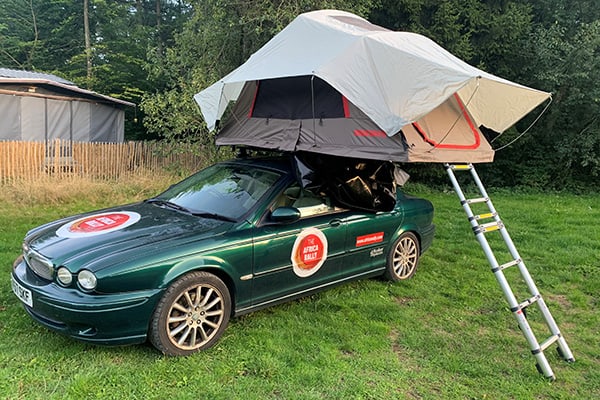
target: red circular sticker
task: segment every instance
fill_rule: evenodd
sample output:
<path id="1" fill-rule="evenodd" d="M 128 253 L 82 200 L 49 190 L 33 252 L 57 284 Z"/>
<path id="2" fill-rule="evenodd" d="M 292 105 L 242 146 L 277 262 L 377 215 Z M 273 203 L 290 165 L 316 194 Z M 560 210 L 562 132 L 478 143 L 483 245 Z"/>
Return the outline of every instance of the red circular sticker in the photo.
<path id="1" fill-rule="evenodd" d="M 327 257 L 327 240 L 324 234 L 319 230 L 315 228 L 309 228 L 302 231 L 295 241 L 292 252 L 291 260 L 295 274 L 301 277 L 306 277 L 315 273 L 323 264 Z"/>
<path id="2" fill-rule="evenodd" d="M 114 212 L 99 214 L 81 218 L 61 226 L 56 232 L 57 236 L 71 238 L 93 236 L 103 234 L 122 229 L 135 223 L 141 218 L 140 214 L 133 212 L 123 211 Z"/>

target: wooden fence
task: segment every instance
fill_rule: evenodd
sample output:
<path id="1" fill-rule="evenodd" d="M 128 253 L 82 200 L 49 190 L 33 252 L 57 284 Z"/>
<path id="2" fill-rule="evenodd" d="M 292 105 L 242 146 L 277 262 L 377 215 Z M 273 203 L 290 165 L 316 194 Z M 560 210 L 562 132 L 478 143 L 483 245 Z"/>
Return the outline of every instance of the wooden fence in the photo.
<path id="1" fill-rule="evenodd" d="M 0 141 L 0 183 L 22 180 L 37 180 L 52 176 L 60 178 L 83 177 L 94 179 L 116 179 L 142 173 L 173 172 L 188 173 L 199 169 L 209 162 L 211 156 L 200 151 L 199 145 L 185 144 L 166 144 L 159 142 L 92 143 L 56 140 L 49 142 Z"/>

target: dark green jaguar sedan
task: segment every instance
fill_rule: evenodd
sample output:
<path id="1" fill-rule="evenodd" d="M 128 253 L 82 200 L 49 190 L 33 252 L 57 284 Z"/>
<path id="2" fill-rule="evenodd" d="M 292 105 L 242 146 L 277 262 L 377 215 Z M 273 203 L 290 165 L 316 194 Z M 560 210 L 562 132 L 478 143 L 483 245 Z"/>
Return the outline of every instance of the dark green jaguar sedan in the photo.
<path id="1" fill-rule="evenodd" d="M 149 341 L 164 354 L 185 355 L 214 345 L 226 328 L 230 317 L 303 296 L 353 279 L 382 276 L 395 281 L 409 278 L 414 275 L 420 256 L 431 244 L 434 232 L 432 204 L 428 201 L 403 194 L 395 183 L 395 167 L 384 163 L 332 160 L 286 155 L 266 158 L 241 158 L 213 165 L 174 185 L 158 196 L 138 203 L 78 215 L 49 223 L 31 230 L 24 239 L 22 255 L 14 262 L 11 287 L 29 315 L 44 326 L 80 340 L 101 344 L 123 344 Z"/>

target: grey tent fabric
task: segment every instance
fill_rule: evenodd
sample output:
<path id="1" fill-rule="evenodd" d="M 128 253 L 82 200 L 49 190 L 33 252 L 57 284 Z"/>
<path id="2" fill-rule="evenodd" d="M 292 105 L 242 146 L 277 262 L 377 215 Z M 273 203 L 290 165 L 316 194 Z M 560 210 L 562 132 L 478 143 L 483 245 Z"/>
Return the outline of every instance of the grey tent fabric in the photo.
<path id="1" fill-rule="evenodd" d="M 95 104 L 73 100 L 68 101 L 47 99 L 34 97 L 20 97 L 0 94 L 0 118 L 3 122 L 0 127 L 0 140 L 44 141 L 58 139 L 87 142 L 122 142 L 124 138 L 124 114 L 123 110 L 100 104 Z"/>
<path id="2" fill-rule="evenodd" d="M 325 85 L 332 89 L 321 98 L 317 96 L 314 100 L 315 119 L 312 115 L 313 102 L 312 87 L 319 78 L 305 77 L 275 79 L 268 83 L 275 86 L 281 85 L 285 88 L 280 99 L 271 95 L 259 96 L 259 82 L 248 82 L 241 94 L 227 123 L 216 138 L 217 145 L 240 145 L 285 151 L 304 151 L 358 158 L 378 159 L 382 158 L 397 161 L 408 161 L 406 150 L 402 137 L 397 135 L 389 137 L 360 110 L 327 84 L 321 81 Z"/>
<path id="3" fill-rule="evenodd" d="M 20 105 L 21 114 L 16 116 L 21 118 L 21 132 L 12 132 L 12 136 L 2 138 L 4 139 L 15 140 L 38 141 L 46 141 L 45 110 L 46 100 L 42 98 L 30 97 L 15 97 L 15 101 L 19 101 L 21 106 Z"/>
<path id="4" fill-rule="evenodd" d="M 244 87 L 227 122 L 216 137 L 217 145 L 239 145 L 284 151 L 302 151 L 365 159 L 378 159 L 401 162 L 438 162 L 442 159 L 446 162 L 464 162 L 466 157 L 471 162 L 488 162 L 493 160 L 493 150 L 457 97 L 453 97 L 414 123 L 405 127 L 395 135 L 389 136 L 358 108 L 340 93 L 318 78 L 306 76 L 248 82 Z"/>
<path id="5" fill-rule="evenodd" d="M 10 138 L 17 132 L 21 132 L 21 121 L 20 117 L 21 101 L 14 101 L 13 96 L 0 95 L 0 109 L 3 117 L 0 126 L 0 138 Z"/>

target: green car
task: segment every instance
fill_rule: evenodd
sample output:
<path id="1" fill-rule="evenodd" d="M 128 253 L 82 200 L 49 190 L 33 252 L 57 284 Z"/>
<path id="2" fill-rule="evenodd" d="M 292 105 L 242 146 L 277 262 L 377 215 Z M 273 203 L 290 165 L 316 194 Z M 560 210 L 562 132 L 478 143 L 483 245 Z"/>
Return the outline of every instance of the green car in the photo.
<path id="1" fill-rule="evenodd" d="M 371 171 L 369 176 L 361 176 L 365 163 L 322 166 L 306 173 L 305 164 L 290 156 L 263 158 L 241 158 L 213 165 L 174 185 L 158 196 L 142 202 L 69 217 L 32 229 L 25 237 L 22 254 L 14 263 L 11 279 L 13 291 L 31 317 L 46 327 L 77 339 L 99 344 L 128 344 L 149 341 L 160 351 L 169 355 L 185 355 L 214 345 L 226 328 L 231 317 L 310 294 L 354 279 L 381 276 L 395 281 L 410 278 L 415 273 L 420 255 L 431 245 L 434 232 L 432 203 L 403 194 L 391 180 L 379 181 Z"/>

